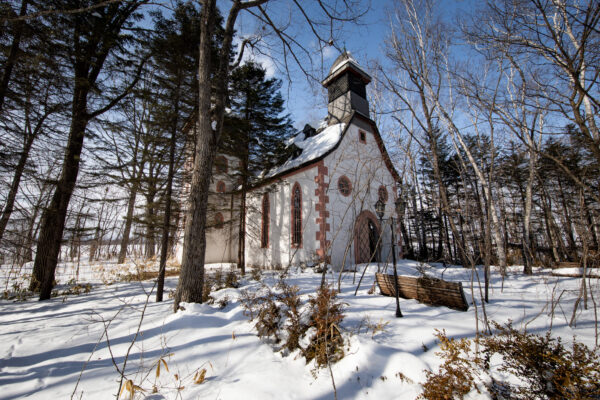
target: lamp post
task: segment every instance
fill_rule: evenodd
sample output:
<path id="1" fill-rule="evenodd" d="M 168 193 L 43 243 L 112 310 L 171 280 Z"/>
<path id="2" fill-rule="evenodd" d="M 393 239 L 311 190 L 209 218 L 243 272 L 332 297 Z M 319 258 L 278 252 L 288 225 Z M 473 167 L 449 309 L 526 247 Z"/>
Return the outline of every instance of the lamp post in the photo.
<path id="1" fill-rule="evenodd" d="M 391 220 L 391 225 L 392 247 L 392 255 L 394 271 L 394 284 L 395 288 L 396 308 L 396 317 L 398 318 L 403 317 L 400 307 L 399 298 L 399 294 L 398 279 L 396 261 L 395 246 L 394 223 L 394 219 L 392 215 Z M 381 222 L 384 215 L 385 209 L 385 205 L 381 199 L 376 202 L 375 207 L 376 213 Z"/>

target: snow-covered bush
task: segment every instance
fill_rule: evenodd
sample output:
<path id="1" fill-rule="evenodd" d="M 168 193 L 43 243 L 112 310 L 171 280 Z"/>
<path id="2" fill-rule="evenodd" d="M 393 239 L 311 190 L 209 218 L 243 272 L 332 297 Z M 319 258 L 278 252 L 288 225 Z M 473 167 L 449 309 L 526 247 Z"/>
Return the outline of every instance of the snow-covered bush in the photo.
<path id="1" fill-rule="evenodd" d="M 583 344 L 573 341 L 571 350 L 565 348 L 560 338 L 553 339 L 548 331 L 544 336 L 518 331 L 509 323 L 505 326 L 494 323 L 496 331 L 494 335 L 483 338 L 485 360 L 488 360 L 495 354 L 502 356 L 502 364 L 498 370 L 520 378 L 526 384 L 517 385 L 506 382 L 497 385 L 494 379 L 489 389 L 495 396 L 507 390 L 511 393 L 511 397 L 517 399 L 595 399 L 600 398 L 600 355 L 597 349 L 592 350 Z"/>
<path id="2" fill-rule="evenodd" d="M 344 319 L 343 305 L 337 301 L 336 291 L 328 287 L 321 287 L 315 296 L 310 298 L 307 304 L 303 304 L 300 297 L 298 287 L 288 285 L 282 278 L 276 287 L 276 291 L 265 285 L 257 292 L 242 291 L 241 302 L 244 309 L 244 314 L 254 321 L 258 336 L 264 339 L 269 339 L 276 343 L 284 342 L 281 348 L 290 353 L 298 350 L 309 362 L 314 359 L 317 367 L 325 366 L 330 362 L 336 362 L 344 356 L 344 340 L 338 324 Z"/>
<path id="3" fill-rule="evenodd" d="M 344 357 L 344 342 L 339 325 L 344 318 L 343 309 L 343 305 L 337 299 L 337 292 L 330 287 L 322 286 L 318 291 L 316 296 L 309 301 L 310 307 L 310 323 L 309 328 L 315 328 L 315 333 L 305 351 L 305 355 L 308 362 L 314 358 L 318 366 L 324 366 L 331 362 L 335 362 Z"/>
<path id="4" fill-rule="evenodd" d="M 443 399 L 461 399 L 467 394 L 475 390 L 479 393 L 485 387 L 491 396 L 498 399 L 507 398 L 521 400 L 537 399 L 542 400 L 555 400 L 564 399 L 575 400 L 600 398 L 600 356 L 598 347 L 592 350 L 574 339 L 570 350 L 563 345 L 561 339 L 552 338 L 550 332 L 540 335 L 520 331 L 514 328 L 510 322 L 504 326 L 493 322 L 495 332 L 491 335 L 482 337 L 479 341 L 480 352 L 476 355 L 472 350 L 473 341 L 466 339 L 457 340 L 447 337 L 444 331 L 437 331 L 436 336 L 439 340 L 441 351 L 436 354 L 444 360 L 437 372 L 425 371 L 427 380 L 422 384 L 423 391 L 419 398 L 432 400 Z M 499 366 L 493 365 L 493 357 L 500 360 Z"/>

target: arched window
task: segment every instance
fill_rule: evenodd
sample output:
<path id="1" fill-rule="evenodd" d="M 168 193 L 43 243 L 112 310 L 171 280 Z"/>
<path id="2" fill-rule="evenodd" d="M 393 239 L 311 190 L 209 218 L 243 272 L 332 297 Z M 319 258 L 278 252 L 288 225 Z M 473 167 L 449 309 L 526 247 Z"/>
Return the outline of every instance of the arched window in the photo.
<path id="1" fill-rule="evenodd" d="M 223 174 L 227 173 L 228 165 L 228 159 L 223 156 L 217 156 L 215 160 L 215 168 L 217 173 L 223 173 Z"/>
<path id="2" fill-rule="evenodd" d="M 262 220 L 261 243 L 261 248 L 267 248 L 269 244 L 269 234 L 270 212 L 270 206 L 268 193 L 263 194 L 262 207 Z"/>
<path id="3" fill-rule="evenodd" d="M 291 225 L 292 233 L 291 237 L 293 247 L 302 247 L 302 195 L 300 185 L 296 182 L 292 190 L 292 196 L 291 219 L 292 227 Z"/>
<path id="4" fill-rule="evenodd" d="M 340 193 L 344 196 L 349 196 L 352 190 L 352 186 L 350 180 L 345 176 L 341 176 L 338 181 L 338 189 Z"/>
<path id="5" fill-rule="evenodd" d="M 378 192 L 378 198 L 384 203 L 386 203 L 388 199 L 388 193 L 386 188 L 383 185 L 379 187 Z"/>
<path id="6" fill-rule="evenodd" d="M 224 228 L 223 227 L 224 222 L 224 218 L 222 214 L 219 211 L 215 216 L 215 228 L 220 229 Z"/>
<path id="7" fill-rule="evenodd" d="M 216 189 L 218 193 L 224 193 L 226 190 L 226 186 L 224 182 L 222 181 L 218 181 L 216 185 Z"/>

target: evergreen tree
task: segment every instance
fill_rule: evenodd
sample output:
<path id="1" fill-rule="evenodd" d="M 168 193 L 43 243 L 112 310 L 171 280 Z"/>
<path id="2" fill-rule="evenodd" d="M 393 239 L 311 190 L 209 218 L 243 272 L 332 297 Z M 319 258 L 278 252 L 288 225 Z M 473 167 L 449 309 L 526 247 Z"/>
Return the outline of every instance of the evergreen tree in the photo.
<path id="1" fill-rule="evenodd" d="M 49 26 L 53 26 L 53 40 L 59 49 L 55 55 L 68 67 L 69 96 L 71 100 L 70 126 L 61 173 L 48 208 L 43 213 L 30 289 L 40 290 L 40 300 L 50 299 L 69 203 L 77 182 L 84 140 L 88 133 L 88 123 L 112 108 L 127 95 L 138 79 L 130 74 L 139 71 L 134 62 L 133 46 L 135 42 L 135 21 L 142 17 L 136 12 L 145 0 L 133 0 L 132 1 L 111 3 L 93 10 L 73 14 L 67 13 L 49 14 L 44 22 Z M 67 10 L 74 7 L 86 7 L 96 3 L 91 0 L 53 0 L 48 2 L 49 7 L 59 10 Z"/>
<path id="2" fill-rule="evenodd" d="M 240 159 L 239 180 L 241 188 L 238 257 L 238 265 L 245 274 L 245 262 L 244 258 L 245 242 L 245 220 L 246 194 L 254 179 L 262 171 L 268 170 L 275 165 L 281 162 L 285 155 L 284 139 L 290 136 L 292 132 L 292 126 L 289 116 L 284 114 L 284 101 L 279 91 L 281 87 L 281 81 L 273 78 L 267 80 L 266 72 L 260 65 L 251 62 L 243 65 L 232 72 L 231 82 L 229 90 L 229 102 L 231 110 L 226 126 L 226 132 L 223 145 L 224 149 Z"/>
<path id="3" fill-rule="evenodd" d="M 169 248 L 169 234 L 172 230 L 171 223 L 173 189 L 176 164 L 180 164 L 182 152 L 185 142 L 184 137 L 180 134 L 183 130 L 183 126 L 193 112 L 197 90 L 197 76 L 195 72 L 198 64 L 198 51 L 200 32 L 200 12 L 193 4 L 179 2 L 171 19 L 166 19 L 160 14 L 155 15 L 155 33 L 152 41 L 153 67 L 156 72 L 157 97 L 154 121 L 165 143 L 164 147 L 168 155 L 166 159 L 168 169 L 164 199 L 164 208 L 162 228 L 160 262 L 156 301 L 162 301 L 166 261 Z"/>

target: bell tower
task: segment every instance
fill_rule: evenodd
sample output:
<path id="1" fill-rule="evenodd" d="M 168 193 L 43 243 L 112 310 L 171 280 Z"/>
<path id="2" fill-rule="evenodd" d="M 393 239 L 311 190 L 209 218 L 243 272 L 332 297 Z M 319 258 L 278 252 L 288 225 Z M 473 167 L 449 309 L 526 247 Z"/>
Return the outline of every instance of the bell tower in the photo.
<path id="1" fill-rule="evenodd" d="M 369 106 L 366 96 L 366 85 L 371 81 L 371 77 L 363 70 L 357 62 L 348 52 L 344 51 L 334 62 L 327 77 L 321 84 L 328 90 L 328 124 L 331 125 L 341 122 L 355 111 L 369 118 Z"/>

